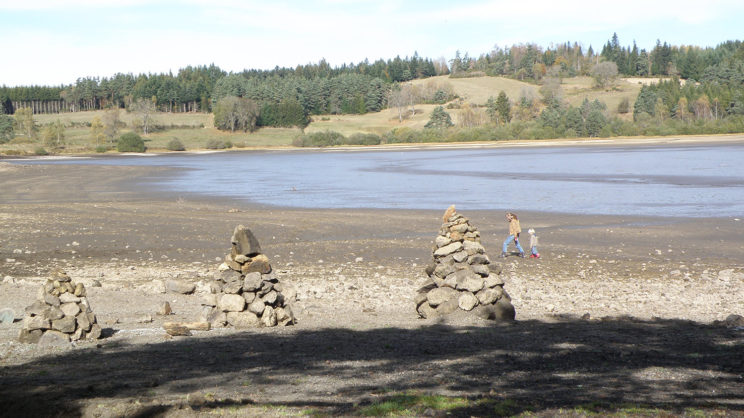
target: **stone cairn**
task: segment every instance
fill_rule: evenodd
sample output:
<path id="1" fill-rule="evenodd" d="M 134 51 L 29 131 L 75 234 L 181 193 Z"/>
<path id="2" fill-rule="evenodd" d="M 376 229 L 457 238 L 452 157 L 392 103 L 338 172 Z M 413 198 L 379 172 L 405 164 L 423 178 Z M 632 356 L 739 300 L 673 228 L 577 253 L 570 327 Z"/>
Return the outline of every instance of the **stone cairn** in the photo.
<path id="1" fill-rule="evenodd" d="M 53 344 L 86 339 L 94 340 L 100 338 L 102 329 L 98 324 L 87 300 L 85 286 L 81 283 L 76 283 L 63 271 L 57 270 L 52 273 L 52 277 L 39 289 L 36 302 L 25 308 L 26 315 L 19 336 L 19 341 L 25 343 L 48 343 Z"/>
<path id="2" fill-rule="evenodd" d="M 433 262 L 425 269 L 432 283 L 419 289 L 416 299 L 417 311 L 421 317 L 428 318 L 452 314 L 459 310 L 471 313 L 479 318 L 503 321 L 514 320 L 515 312 L 509 295 L 503 288 L 504 282 L 501 278 L 501 264 L 491 264 L 480 241 L 480 232 L 470 224 L 467 218 L 457 213 L 453 204 L 445 213 L 439 234 L 436 238 L 433 250 Z"/>
<path id="3" fill-rule="evenodd" d="M 283 286 L 274 275 L 268 257 L 261 253 L 261 249 L 258 241 L 249 229 L 240 224 L 235 229 L 231 239 L 231 252 L 225 257 L 225 261 L 220 267 L 213 287 L 217 292 L 205 296 L 202 303 L 204 307 L 202 319 L 214 326 L 224 326 L 229 325 L 239 328 L 246 328 L 264 326 L 291 325 L 296 322 L 290 305 L 297 295 L 291 286 Z"/>

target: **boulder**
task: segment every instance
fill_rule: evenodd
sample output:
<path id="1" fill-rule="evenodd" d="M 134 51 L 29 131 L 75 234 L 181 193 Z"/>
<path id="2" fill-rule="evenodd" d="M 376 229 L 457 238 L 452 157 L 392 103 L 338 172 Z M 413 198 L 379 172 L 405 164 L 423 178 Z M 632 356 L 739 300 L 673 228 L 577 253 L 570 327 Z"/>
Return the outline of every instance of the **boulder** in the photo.
<path id="1" fill-rule="evenodd" d="M 239 224 L 235 229 L 231 238 L 231 244 L 236 254 L 244 255 L 249 257 L 261 253 L 261 249 L 258 241 L 255 237 L 251 230 Z"/>
<path id="2" fill-rule="evenodd" d="M 25 344 L 34 344 L 38 343 L 43 333 L 42 329 L 35 329 L 31 330 L 24 328 L 19 331 L 18 341 Z"/>
<path id="3" fill-rule="evenodd" d="M 59 309 L 63 312 L 65 316 L 73 317 L 77 315 L 77 314 L 81 312 L 81 310 L 77 303 L 65 303 L 61 305 Z"/>
<path id="4" fill-rule="evenodd" d="M 270 327 L 276 326 L 278 324 L 277 320 L 277 316 L 276 312 L 274 308 L 270 306 L 266 306 L 261 317 L 261 322 L 263 326 Z"/>
<path id="5" fill-rule="evenodd" d="M 74 333 L 76 328 L 76 320 L 74 316 L 66 316 L 62 318 L 55 320 L 51 322 L 51 328 L 60 332 L 70 334 Z"/>
<path id="6" fill-rule="evenodd" d="M 461 242 L 454 242 L 441 248 L 438 248 L 434 253 L 434 257 L 443 257 L 452 254 L 461 250 L 463 246 Z"/>
<path id="7" fill-rule="evenodd" d="M 174 293 L 181 294 L 191 294 L 194 292 L 196 287 L 195 284 L 179 280 L 168 280 L 166 283 L 166 287 L 167 291 Z"/>
<path id="8" fill-rule="evenodd" d="M 436 307 L 440 305 L 453 298 L 457 298 L 458 294 L 457 290 L 447 287 L 439 287 L 429 291 L 426 295 L 426 299 L 431 307 Z"/>
<path id="9" fill-rule="evenodd" d="M 474 307 L 478 305 L 478 300 L 475 295 L 469 292 L 461 292 L 458 299 L 458 307 L 465 311 L 471 311 Z"/>
<path id="10" fill-rule="evenodd" d="M 248 310 L 253 313 L 257 315 L 262 315 L 266 307 L 265 303 L 260 299 L 256 298 L 253 302 L 248 305 Z"/>
<path id="11" fill-rule="evenodd" d="M 230 294 L 224 294 L 220 297 L 218 305 L 222 311 L 227 312 L 239 312 L 244 310 L 246 303 L 244 297 L 240 295 Z"/>
<path id="12" fill-rule="evenodd" d="M 258 254 L 240 268 L 243 274 L 253 273 L 251 272 L 258 272 L 263 274 L 267 274 L 271 272 L 271 268 L 269 260 L 267 256 L 263 254 Z"/>
<path id="13" fill-rule="evenodd" d="M 38 346 L 61 347 L 68 347 L 70 344 L 70 337 L 66 333 L 54 330 L 49 330 L 44 332 L 41 336 L 38 341 Z"/>
<path id="14" fill-rule="evenodd" d="M 258 327 L 261 323 L 259 317 L 255 314 L 249 311 L 244 311 L 242 312 L 227 312 L 226 317 L 227 323 L 237 328 L 254 328 Z"/>

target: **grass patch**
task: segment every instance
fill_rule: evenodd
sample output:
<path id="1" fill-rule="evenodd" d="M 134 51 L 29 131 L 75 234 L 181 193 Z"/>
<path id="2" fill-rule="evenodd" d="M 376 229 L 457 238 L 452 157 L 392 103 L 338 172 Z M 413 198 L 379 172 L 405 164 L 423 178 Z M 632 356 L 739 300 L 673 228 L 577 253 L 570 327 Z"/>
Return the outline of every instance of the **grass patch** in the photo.
<path id="1" fill-rule="evenodd" d="M 361 407 L 356 413 L 363 416 L 420 415 L 429 409 L 440 412 L 445 412 L 466 407 L 471 403 L 467 398 L 459 397 L 448 397 L 440 395 L 423 395 L 410 392 L 412 393 L 395 394 L 371 405 Z"/>

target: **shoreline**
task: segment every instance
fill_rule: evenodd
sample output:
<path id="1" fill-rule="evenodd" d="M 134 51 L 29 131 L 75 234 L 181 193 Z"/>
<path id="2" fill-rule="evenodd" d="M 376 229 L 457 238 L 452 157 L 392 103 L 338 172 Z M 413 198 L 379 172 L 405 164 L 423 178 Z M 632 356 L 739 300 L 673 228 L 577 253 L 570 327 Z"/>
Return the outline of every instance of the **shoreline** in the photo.
<path id="1" fill-rule="evenodd" d="M 91 158 L 102 158 L 128 156 L 147 156 L 203 154 L 260 151 L 295 152 L 340 151 L 348 152 L 357 151 L 386 151 L 444 149 L 464 149 L 528 147 L 595 146 L 636 146 L 713 145 L 744 144 L 744 132 L 735 134 L 699 135 L 685 135 L 642 137 L 579 138 L 566 138 L 531 140 L 508 140 L 465 142 L 427 143 L 408 143 L 373 145 L 322 147 L 262 146 L 217 150 L 199 149 L 187 151 L 163 151 L 139 153 L 120 153 L 116 152 L 59 154 L 50 156 L 16 156 L 0 155 L 0 161 L 49 160 L 57 160 Z"/>

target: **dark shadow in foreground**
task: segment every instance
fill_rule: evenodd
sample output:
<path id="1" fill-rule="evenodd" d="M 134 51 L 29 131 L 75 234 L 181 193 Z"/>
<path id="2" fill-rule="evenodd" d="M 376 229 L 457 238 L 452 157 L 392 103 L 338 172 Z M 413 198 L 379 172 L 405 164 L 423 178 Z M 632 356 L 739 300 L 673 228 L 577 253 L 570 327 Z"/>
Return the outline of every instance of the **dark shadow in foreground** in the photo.
<path id="1" fill-rule="evenodd" d="M 102 341 L 99 348 L 80 349 L 37 359 L 27 364 L 0 368 L 0 410 L 7 416 L 79 415 L 89 402 L 138 400 L 140 406 L 126 411 L 126 415 L 159 414 L 171 408 L 192 407 L 203 409 L 240 405 L 282 405 L 295 408 L 317 408 L 327 414 L 353 414 L 356 406 L 370 403 L 388 393 L 459 394 L 472 397 L 487 396 L 491 401 L 507 400 L 535 412 L 557 408 L 574 408 L 599 402 L 611 404 L 635 404 L 675 411 L 691 408 L 723 408 L 730 412 L 744 413 L 744 331 L 677 320 L 640 321 L 628 317 L 599 321 L 568 320 L 557 322 L 525 321 L 505 325 L 461 327 L 429 324 L 415 329 L 388 328 L 359 331 L 344 329 L 292 329 L 247 331 L 226 336 L 189 337 L 155 344 L 131 345 Z M 494 414 L 468 408 L 454 409 L 453 415 Z M 195 402 L 187 397 L 210 391 L 206 398 Z"/>

